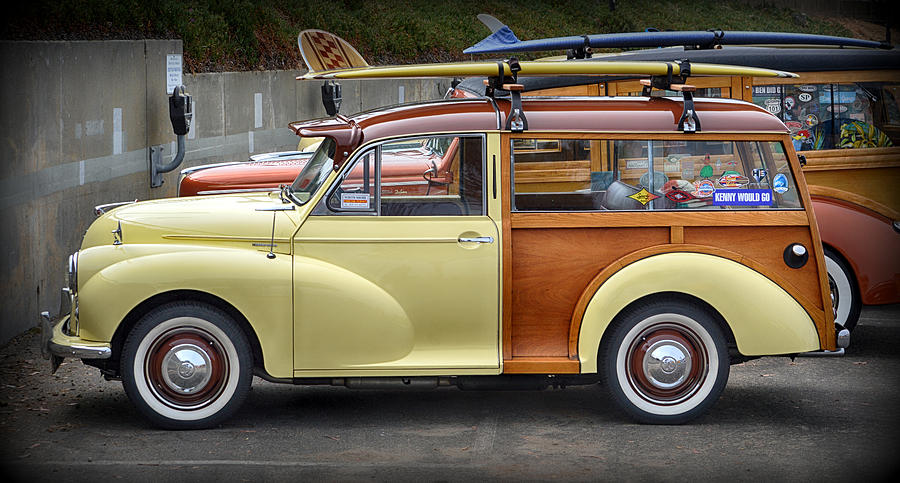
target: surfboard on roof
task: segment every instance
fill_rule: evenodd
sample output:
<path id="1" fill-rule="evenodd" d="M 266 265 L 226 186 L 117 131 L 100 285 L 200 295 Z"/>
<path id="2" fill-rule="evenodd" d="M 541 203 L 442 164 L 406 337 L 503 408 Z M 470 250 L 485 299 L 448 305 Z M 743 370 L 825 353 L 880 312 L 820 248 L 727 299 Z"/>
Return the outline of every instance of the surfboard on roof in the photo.
<path id="1" fill-rule="evenodd" d="M 719 45 L 810 45 L 836 47 L 893 48 L 889 43 L 833 36 L 782 32 L 730 31 L 715 30 L 707 31 L 659 31 L 635 32 L 558 37 L 520 41 L 510 28 L 495 18 L 485 14 L 481 14 L 477 17 L 493 32 L 481 41 L 462 52 L 469 54 L 503 53 L 594 48 L 628 48 L 682 46 L 691 46 L 697 48 L 713 48 Z"/>
<path id="2" fill-rule="evenodd" d="M 677 61 L 669 62 L 652 61 L 648 62 L 554 62 L 532 61 L 518 62 L 508 60 L 504 61 L 490 61 L 390 66 L 373 66 L 317 72 L 310 72 L 296 78 L 300 80 L 371 79 L 384 78 L 466 77 L 471 76 L 499 77 L 519 76 L 594 75 L 667 75 L 682 76 L 688 73 L 686 65 Z M 793 73 L 769 69 L 729 65 L 690 63 L 689 76 L 723 76 L 742 75 L 760 77 L 797 77 Z M 521 70 L 514 70 L 514 63 Z"/>
<path id="3" fill-rule="evenodd" d="M 485 76 L 494 77 L 505 76 L 610 75 L 682 75 L 682 66 L 677 62 L 638 62 L 564 63 L 501 61 L 486 61 L 390 66 L 370 66 L 354 47 L 338 36 L 326 31 L 312 29 L 302 31 L 297 38 L 301 54 L 309 69 L 308 73 L 296 79 L 303 80 L 326 80 L 349 79 L 453 77 Z M 696 63 L 690 65 L 690 75 L 697 76 L 720 75 L 748 75 L 760 77 L 794 77 L 792 73 L 768 69 L 751 68 L 740 66 Z M 520 69 L 514 72 L 514 64 Z"/>

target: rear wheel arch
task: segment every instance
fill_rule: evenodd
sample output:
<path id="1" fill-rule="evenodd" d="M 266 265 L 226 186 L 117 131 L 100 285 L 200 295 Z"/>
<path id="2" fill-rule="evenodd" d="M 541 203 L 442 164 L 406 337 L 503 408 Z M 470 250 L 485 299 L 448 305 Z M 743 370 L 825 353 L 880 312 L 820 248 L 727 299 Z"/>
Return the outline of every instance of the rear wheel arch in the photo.
<path id="1" fill-rule="evenodd" d="M 621 320 L 624 314 L 634 311 L 638 306 L 651 304 L 662 301 L 678 301 L 695 305 L 708 314 L 715 320 L 726 339 L 729 348 L 736 348 L 736 340 L 733 332 L 730 326 L 721 314 L 711 305 L 702 299 L 693 295 L 685 293 L 673 291 L 667 292 L 659 292 L 647 295 L 631 302 L 618 312 L 604 332 L 600 340 L 600 345 L 599 350 L 602 350 L 604 343 L 608 343 L 612 330 L 617 324 L 621 324 Z"/>
<path id="2" fill-rule="evenodd" d="M 779 284 L 750 267 L 725 257 L 694 251 L 656 254 L 634 260 L 604 277 L 600 283 L 587 287 L 573 317 L 570 332 L 570 354 L 577 354 L 584 374 L 598 371 L 597 356 L 600 345 L 615 317 L 630 305 L 650 301 L 661 293 L 700 303 L 709 312 L 715 314 L 716 320 L 728 342 L 730 357 L 736 362 L 763 355 L 790 354 L 820 349 L 820 342 L 815 323 L 804 307 Z"/>

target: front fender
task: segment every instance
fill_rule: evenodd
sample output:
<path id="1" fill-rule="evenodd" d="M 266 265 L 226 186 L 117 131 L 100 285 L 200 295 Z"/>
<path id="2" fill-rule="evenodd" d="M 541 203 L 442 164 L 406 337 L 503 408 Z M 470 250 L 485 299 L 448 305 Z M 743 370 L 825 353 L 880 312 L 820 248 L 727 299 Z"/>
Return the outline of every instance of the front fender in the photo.
<path id="1" fill-rule="evenodd" d="M 211 294 L 227 302 L 246 317 L 260 342 L 266 371 L 274 377 L 291 377 L 292 371 L 291 256 L 278 254 L 275 259 L 268 259 L 265 252 L 244 249 L 182 245 L 122 245 L 94 247 L 83 250 L 79 258 L 79 276 L 85 276 L 79 282 L 78 292 L 79 314 L 79 336 L 83 340 L 109 342 L 121 322 L 129 312 L 142 302 L 156 295 L 177 290 L 191 290 Z"/>
<path id="2" fill-rule="evenodd" d="M 814 322 L 798 302 L 778 285 L 759 273 L 741 264 L 718 256 L 696 253 L 670 253 L 651 256 L 627 265 L 605 281 L 593 295 L 585 310 L 579 333 L 578 352 L 583 373 L 593 373 L 598 371 L 597 356 L 601 338 L 616 315 L 629 304 L 650 294 L 668 292 L 688 294 L 706 302 L 716 310 L 728 324 L 736 340 L 739 352 L 746 356 L 787 354 L 818 350 L 820 343 Z"/>

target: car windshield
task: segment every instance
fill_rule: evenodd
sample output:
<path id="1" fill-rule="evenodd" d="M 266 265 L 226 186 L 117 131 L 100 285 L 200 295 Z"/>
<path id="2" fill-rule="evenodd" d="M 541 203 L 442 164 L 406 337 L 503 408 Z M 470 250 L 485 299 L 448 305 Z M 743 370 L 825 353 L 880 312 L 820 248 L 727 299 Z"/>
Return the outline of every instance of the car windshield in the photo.
<path id="1" fill-rule="evenodd" d="M 291 185 L 290 189 L 294 199 L 301 205 L 307 203 L 324 182 L 333 170 L 333 158 L 335 150 L 335 143 L 333 139 L 327 138 L 321 142 L 321 143 L 316 151 L 310 160 Z"/>

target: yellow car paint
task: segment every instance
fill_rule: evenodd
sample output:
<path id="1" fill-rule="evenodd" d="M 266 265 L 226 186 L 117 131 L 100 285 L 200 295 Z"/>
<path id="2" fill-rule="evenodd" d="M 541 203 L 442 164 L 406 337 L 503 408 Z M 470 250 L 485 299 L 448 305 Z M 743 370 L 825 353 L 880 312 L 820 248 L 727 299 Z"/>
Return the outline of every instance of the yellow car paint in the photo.
<path id="1" fill-rule="evenodd" d="M 294 283 L 295 311 L 295 362 L 298 376 L 342 374 L 347 370 L 365 370 L 367 375 L 388 375 L 385 371 L 442 369 L 446 372 L 467 369 L 482 374 L 499 374 L 499 254 L 498 231 L 495 222 L 486 216 L 422 217 L 310 216 L 295 237 Z M 459 237 L 492 237 L 493 243 L 459 242 Z"/>

